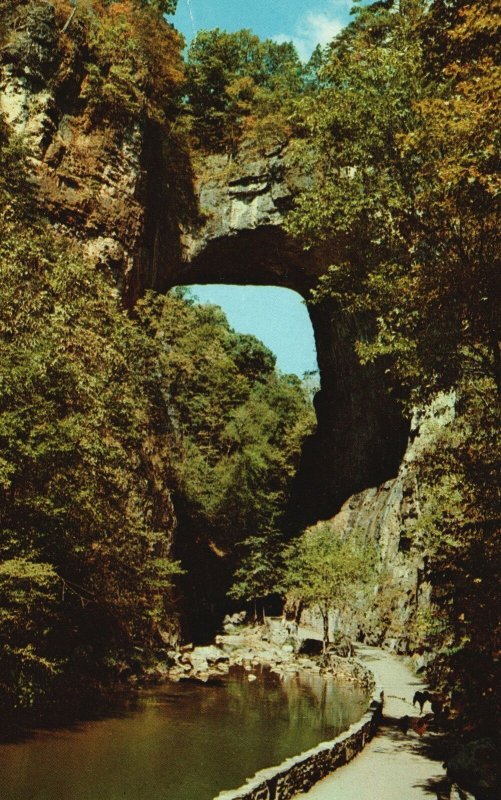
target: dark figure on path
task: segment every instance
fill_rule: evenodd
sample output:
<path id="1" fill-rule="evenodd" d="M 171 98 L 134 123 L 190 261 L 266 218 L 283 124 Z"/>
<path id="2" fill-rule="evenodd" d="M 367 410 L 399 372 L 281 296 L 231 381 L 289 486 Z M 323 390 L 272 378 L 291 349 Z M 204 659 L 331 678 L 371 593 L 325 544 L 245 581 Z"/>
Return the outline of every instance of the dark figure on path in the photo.
<path id="1" fill-rule="evenodd" d="M 416 691 L 413 698 L 413 707 L 418 703 L 420 708 L 420 713 L 423 714 L 423 708 L 426 702 L 430 700 L 430 694 L 426 691 L 422 692 L 420 691 Z"/>
<path id="2" fill-rule="evenodd" d="M 419 704 L 421 715 L 423 712 L 423 708 L 426 702 L 429 702 L 432 710 L 436 718 L 440 717 L 442 715 L 443 707 L 443 702 L 440 697 L 425 690 L 424 692 L 416 691 L 413 698 L 413 705 Z"/>
<path id="3" fill-rule="evenodd" d="M 407 735 L 408 730 L 411 729 L 420 736 L 423 736 L 426 731 L 429 720 L 427 714 L 424 718 L 416 717 L 411 717 L 406 715 L 400 719 L 398 724 L 403 733 Z"/>

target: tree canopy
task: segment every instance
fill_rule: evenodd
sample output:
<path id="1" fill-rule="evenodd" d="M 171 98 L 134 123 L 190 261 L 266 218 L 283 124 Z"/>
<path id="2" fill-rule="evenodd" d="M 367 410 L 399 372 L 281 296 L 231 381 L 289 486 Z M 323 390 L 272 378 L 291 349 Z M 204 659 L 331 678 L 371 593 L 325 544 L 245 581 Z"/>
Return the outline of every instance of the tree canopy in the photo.
<path id="1" fill-rule="evenodd" d="M 177 473 L 179 484 L 194 513 L 203 519 L 207 537 L 211 537 L 222 551 L 233 553 L 236 545 L 249 537 L 276 530 L 285 512 L 291 484 L 299 459 L 301 442 L 313 426 L 314 414 L 305 390 L 297 376 L 282 375 L 275 370 L 275 356 L 253 336 L 237 333 L 231 329 L 221 309 L 210 305 L 198 305 L 175 293 L 158 302 L 158 314 L 148 318 L 163 349 L 161 363 L 172 416 L 178 434 Z"/>
<path id="2" fill-rule="evenodd" d="M 331 269 L 314 292 L 317 302 L 337 304 L 365 320 L 365 334 L 357 344 L 360 360 L 383 363 L 390 387 L 408 410 L 445 392 L 455 392 L 457 418 L 420 465 L 421 521 L 418 526 L 428 560 L 428 575 L 434 588 L 435 620 L 442 623 L 428 631 L 436 649 L 435 679 L 455 688 L 484 721 L 493 718 L 499 705 L 498 678 L 499 620 L 490 614 L 491 600 L 498 593 L 493 571 L 499 571 L 495 544 L 499 526 L 499 419 L 501 383 L 499 292 L 499 61 L 495 44 L 500 22 L 499 3 L 452 0 L 389 2 L 361 6 L 353 22 L 333 41 L 326 54 L 317 95 L 301 99 L 298 113 L 306 132 L 297 150 L 315 176 L 314 185 L 305 189 L 288 221 L 289 230 L 308 248 L 320 243 L 332 253 Z M 474 665 L 481 652 L 483 666 L 480 673 Z"/>
<path id="3" fill-rule="evenodd" d="M 340 535 L 327 523 L 319 523 L 291 543 L 286 549 L 284 556 L 285 563 L 281 585 L 288 598 L 309 608 L 316 608 L 321 614 L 323 625 L 323 645 L 325 650 L 329 641 L 329 615 L 331 611 L 343 610 L 357 603 L 357 595 L 361 593 L 372 578 L 375 582 L 375 553 L 373 548 L 355 535 L 344 538 Z"/>
<path id="4" fill-rule="evenodd" d="M 204 150 L 233 151 L 243 138 L 266 148 L 285 143 L 292 130 L 290 117 L 293 101 L 304 89 L 304 68 L 293 45 L 288 43 L 279 44 L 271 40 L 261 40 L 248 29 L 231 33 L 216 29 L 199 32 L 189 47 L 186 71 L 186 89 L 189 112 L 192 118 L 192 132 L 196 145 Z"/>

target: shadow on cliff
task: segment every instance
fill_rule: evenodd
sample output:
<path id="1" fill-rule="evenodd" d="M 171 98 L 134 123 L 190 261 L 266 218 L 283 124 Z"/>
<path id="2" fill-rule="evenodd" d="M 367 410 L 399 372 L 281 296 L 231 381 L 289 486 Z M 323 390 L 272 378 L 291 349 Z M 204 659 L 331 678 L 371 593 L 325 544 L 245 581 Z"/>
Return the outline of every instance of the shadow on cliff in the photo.
<path id="1" fill-rule="evenodd" d="M 143 233 L 134 254 L 133 268 L 129 274 L 125 289 L 126 303 L 131 309 L 148 288 L 161 293 L 168 291 L 172 285 L 170 277 L 175 268 L 182 260 L 182 231 L 199 223 L 200 217 L 198 198 L 195 191 L 195 179 L 189 147 L 184 137 L 174 134 L 167 137 L 160 126 L 150 123 L 145 128 L 141 164 L 142 179 L 139 184 L 136 195 L 145 211 Z"/>

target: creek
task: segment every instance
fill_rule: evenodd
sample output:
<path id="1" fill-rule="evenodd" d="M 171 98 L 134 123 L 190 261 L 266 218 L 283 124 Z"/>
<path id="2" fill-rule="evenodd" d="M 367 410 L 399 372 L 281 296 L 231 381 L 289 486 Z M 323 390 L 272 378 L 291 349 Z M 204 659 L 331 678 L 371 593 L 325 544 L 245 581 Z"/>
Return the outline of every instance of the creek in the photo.
<path id="1" fill-rule="evenodd" d="M 69 727 L 31 732 L 18 740 L 0 745 L 0 795 L 3 800 L 212 800 L 221 790 L 238 787 L 258 770 L 281 762 L 339 734 L 363 714 L 367 706 L 367 696 L 362 690 L 336 683 L 334 679 L 313 674 L 288 674 L 282 677 L 263 669 L 252 683 L 243 669 L 236 669 L 216 683 L 206 685 L 190 682 L 172 683 L 142 691 L 133 700 L 127 699 L 113 714 Z"/>

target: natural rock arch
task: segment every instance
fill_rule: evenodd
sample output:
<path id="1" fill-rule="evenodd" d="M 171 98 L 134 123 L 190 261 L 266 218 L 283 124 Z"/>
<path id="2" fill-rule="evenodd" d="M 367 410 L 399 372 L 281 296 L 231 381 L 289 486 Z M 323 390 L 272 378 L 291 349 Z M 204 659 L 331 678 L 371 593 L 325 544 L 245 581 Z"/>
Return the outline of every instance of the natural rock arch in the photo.
<path id="1" fill-rule="evenodd" d="M 198 177 L 194 177 L 188 153 L 180 148 L 167 155 L 159 131 L 151 126 L 123 131 L 122 136 L 110 136 L 105 129 L 88 130 L 80 110 L 64 111 L 48 89 L 34 91 L 27 80 L 6 67 L 0 69 L 1 110 L 14 130 L 26 139 L 44 207 L 58 225 L 79 239 L 92 262 L 112 269 L 129 307 L 148 289 L 164 292 L 174 285 L 196 283 L 266 284 L 287 287 L 300 293 L 308 301 L 308 294 L 329 263 L 329 253 L 317 251 L 305 253 L 284 231 L 284 216 L 309 178 L 290 162 L 286 149 L 256 160 L 243 153 L 231 160 L 224 156 L 206 156 Z M 301 523 L 331 516 L 352 493 L 377 484 L 396 474 L 405 449 L 408 427 L 385 389 L 381 373 L 375 366 L 360 366 L 353 344 L 362 332 L 359 321 L 332 305 L 308 306 L 315 333 L 322 388 L 315 400 L 318 420 L 317 434 L 306 443 L 295 494 L 295 519 Z"/>
<path id="2" fill-rule="evenodd" d="M 294 290 L 305 297 L 314 328 L 321 379 L 321 390 L 315 398 L 318 426 L 316 434 L 306 443 L 296 485 L 293 515 L 297 524 L 332 516 L 350 495 L 362 489 L 379 484 L 396 474 L 405 449 L 409 427 L 385 387 L 381 371 L 373 365 L 361 366 L 353 345 L 363 332 L 359 320 L 345 313 L 333 303 L 314 305 L 309 301 L 309 292 L 329 263 L 328 253 L 303 251 L 287 234 L 283 227 L 284 217 L 305 178 L 290 167 L 286 154 L 278 153 L 253 162 L 245 159 L 230 165 L 224 157 L 209 157 L 204 166 L 204 176 L 197 180 L 197 197 L 202 218 L 200 223 L 185 231 L 181 239 L 180 258 L 167 269 L 156 269 L 168 286 L 195 283 L 218 283 L 276 285 Z"/>

